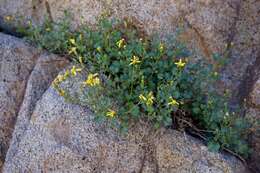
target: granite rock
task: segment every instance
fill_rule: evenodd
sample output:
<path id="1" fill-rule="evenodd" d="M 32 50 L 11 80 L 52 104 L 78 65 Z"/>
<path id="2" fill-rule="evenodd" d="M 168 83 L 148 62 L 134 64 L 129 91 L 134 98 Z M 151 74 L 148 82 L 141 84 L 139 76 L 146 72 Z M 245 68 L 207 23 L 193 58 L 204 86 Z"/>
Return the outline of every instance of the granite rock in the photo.
<path id="1" fill-rule="evenodd" d="M 11 139 L 13 130 L 17 120 L 18 115 L 25 120 L 41 95 L 48 87 L 53 79 L 57 74 L 68 62 L 65 58 L 62 58 L 55 55 L 44 53 L 30 46 L 20 39 L 0 33 L 0 157 L 1 162 L 3 162 Z"/>

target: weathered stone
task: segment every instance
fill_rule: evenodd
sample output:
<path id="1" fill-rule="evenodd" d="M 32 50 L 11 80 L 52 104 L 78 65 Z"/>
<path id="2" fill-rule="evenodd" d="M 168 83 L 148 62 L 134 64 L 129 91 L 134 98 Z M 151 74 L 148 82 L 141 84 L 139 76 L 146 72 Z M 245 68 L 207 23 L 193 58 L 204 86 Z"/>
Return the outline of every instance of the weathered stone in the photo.
<path id="1" fill-rule="evenodd" d="M 228 63 L 225 68 L 224 73 L 224 77 L 225 85 L 230 88 L 233 93 L 233 97 L 232 102 L 241 104 L 248 95 L 252 86 L 249 81 L 254 81 L 257 76 L 256 72 L 252 72 L 252 70 L 259 71 L 260 63 L 259 59 L 260 55 L 259 51 L 260 49 L 260 26 L 259 24 L 260 20 L 259 11 L 260 5 L 260 1 L 248 0 L 243 0 L 240 5 L 240 7 L 237 7 L 238 14 L 233 28 L 230 32 L 229 40 L 230 44 L 229 59 Z"/>
<path id="2" fill-rule="evenodd" d="M 56 75 L 66 64 L 66 59 L 44 53 L 40 53 L 40 51 L 28 45 L 23 41 L 14 37 L 3 34 L 0 33 L 0 103 L 0 160 L 3 161 L 9 146 L 9 142 L 12 136 L 13 129 L 15 125 L 17 116 L 19 111 L 20 117 L 24 120 L 28 114 L 33 108 L 37 101 Z M 23 113 L 27 115 L 22 117 Z"/>
<path id="3" fill-rule="evenodd" d="M 37 103 L 35 109 L 30 117 L 25 129 L 18 128 L 21 124 L 23 126 L 22 120 L 17 123 L 17 127 L 13 135 L 16 142 L 12 142 L 8 152 L 3 170 L 4 173 L 15 172 L 91 172 L 148 172 L 163 172 L 161 173 L 178 172 L 184 173 L 195 172 L 202 173 L 209 172 L 214 173 L 227 172 L 242 173 L 246 172 L 245 167 L 237 159 L 232 156 L 209 152 L 206 146 L 197 140 L 189 136 L 174 130 L 168 129 L 161 129 L 157 131 L 150 125 L 144 122 L 140 122 L 129 129 L 129 133 L 126 135 L 121 134 L 115 129 L 110 128 L 108 124 L 94 122 L 94 116 L 90 110 L 86 107 L 65 102 L 51 86 Z M 63 83 L 62 86 L 71 91 L 78 91 L 85 75 L 81 74 Z M 78 99 L 82 99 L 79 95 Z"/>
<path id="4" fill-rule="evenodd" d="M 46 0 L 42 1 L 36 0 L 22 0 L 18 2 L 11 0 L 2 2 L 0 7 L 1 11 L 2 21 L 11 25 L 13 21 L 6 21 L 5 16 L 12 16 L 12 20 L 14 21 L 23 15 L 26 19 L 30 19 L 39 24 L 44 20 L 44 15 L 49 17 L 53 20 L 57 20 L 64 15 L 65 10 L 69 11 L 73 17 L 73 25 L 80 25 L 82 21 L 87 23 L 94 24 L 97 22 L 97 18 L 102 14 L 106 12 L 110 14 L 113 17 L 121 18 L 128 17 L 135 19 L 138 23 L 140 27 L 145 29 L 149 33 L 158 32 L 165 33 L 172 33 L 180 23 L 182 19 L 186 19 L 191 24 L 192 29 L 196 30 L 196 34 L 199 34 L 202 39 L 204 45 L 207 53 L 212 53 L 212 51 L 222 51 L 229 35 L 230 29 L 234 23 L 233 19 L 238 15 L 236 9 L 236 4 L 242 4 L 242 0 L 222 0 L 218 1 L 206 0 L 196 0 L 192 1 L 188 0 L 176 0 L 178 1 L 164 0 L 160 1 L 154 0 L 147 1 L 139 0 L 129 0 L 113 1 L 107 0 L 101 1 L 97 0 L 91 1 L 87 1 L 73 0 L 69 1 L 65 0 Z M 245 5 L 251 5 L 253 1 L 244 2 Z"/>
<path id="5" fill-rule="evenodd" d="M 255 107 L 260 109 L 260 79 L 258 79 L 254 85 L 253 89 L 250 95 L 250 100 L 252 105 Z"/>
<path id="6" fill-rule="evenodd" d="M 253 152 L 250 159 L 251 161 L 251 165 L 255 170 L 255 172 L 259 172 L 260 170 L 260 164 L 259 166 L 260 158 L 260 128 L 259 130 L 260 122 L 260 79 L 258 79 L 255 83 L 250 94 L 249 99 L 247 102 L 247 109 L 246 116 L 251 119 L 251 120 L 254 124 L 252 128 L 253 130 L 252 136 L 250 141 Z"/>
<path id="7" fill-rule="evenodd" d="M 15 124 L 17 115 L 23 100 L 24 92 L 26 87 L 27 81 L 33 68 L 36 63 L 38 55 L 38 52 L 30 47 L 25 45 L 22 41 L 13 37 L 5 35 L 0 33 L 0 95 L 0 142 L 1 160 L 3 159 L 7 151 L 10 139 L 11 139 L 13 128 Z"/>

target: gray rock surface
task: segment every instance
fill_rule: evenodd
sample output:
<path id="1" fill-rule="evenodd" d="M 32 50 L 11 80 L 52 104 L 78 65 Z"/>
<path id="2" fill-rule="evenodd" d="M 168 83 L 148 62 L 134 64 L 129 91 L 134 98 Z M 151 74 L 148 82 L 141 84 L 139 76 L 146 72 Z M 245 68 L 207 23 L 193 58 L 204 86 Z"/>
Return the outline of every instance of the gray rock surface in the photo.
<path id="1" fill-rule="evenodd" d="M 17 115 L 23 100 L 24 92 L 26 88 L 27 81 L 36 63 L 38 56 L 38 52 L 30 47 L 25 45 L 22 41 L 13 37 L 5 35 L 0 33 L 0 146 L 1 160 L 3 160 L 9 145 L 9 140 L 11 139 L 12 133 L 16 120 Z"/>
<path id="2" fill-rule="evenodd" d="M 252 122 L 254 122 L 253 129 L 252 127 L 253 131 L 251 138 L 251 140 L 250 142 L 253 150 L 253 154 L 251 156 L 251 164 L 253 168 L 254 166 L 255 172 L 259 172 L 260 170 L 260 164 L 259 166 L 260 158 L 260 115 L 260 66 L 259 68 L 259 77 L 258 79 L 255 83 L 253 87 L 247 102 L 247 109 L 246 116 L 251 119 Z"/>
<path id="3" fill-rule="evenodd" d="M 121 135 L 116 130 L 111 128 L 105 123 L 97 123 L 93 121 L 94 117 L 90 110 L 86 107 L 65 102 L 51 86 L 43 95 L 37 104 L 28 121 L 20 119 L 16 125 L 16 129 L 13 135 L 14 140 L 11 145 L 8 152 L 3 170 L 4 173 L 29 172 L 37 173 L 40 172 L 82 172 L 86 173 L 101 172 L 113 173 L 134 172 L 139 172 L 150 173 L 154 172 L 167 173 L 188 173 L 192 172 L 201 173 L 242 173 L 246 172 L 245 168 L 242 163 L 232 156 L 209 152 L 206 146 L 205 146 L 197 140 L 180 132 L 168 129 L 161 129 L 156 131 L 148 124 L 144 122 L 140 122 L 132 127 L 127 135 Z M 79 91 L 79 84 L 85 75 L 77 75 L 79 76 L 64 82 L 63 87 L 72 91 Z M 22 121 L 26 121 L 26 129 L 18 128 L 24 124 Z"/>
<path id="4" fill-rule="evenodd" d="M 13 130 L 18 116 L 25 121 L 27 117 L 34 107 L 35 103 L 46 89 L 47 89 L 53 79 L 57 74 L 68 62 L 66 59 L 53 55 L 42 53 L 38 50 L 28 45 L 20 39 L 0 33 L 0 150 L 1 162 L 3 162 L 8 149 Z M 1 170 L 1 163 L 0 168 Z"/>

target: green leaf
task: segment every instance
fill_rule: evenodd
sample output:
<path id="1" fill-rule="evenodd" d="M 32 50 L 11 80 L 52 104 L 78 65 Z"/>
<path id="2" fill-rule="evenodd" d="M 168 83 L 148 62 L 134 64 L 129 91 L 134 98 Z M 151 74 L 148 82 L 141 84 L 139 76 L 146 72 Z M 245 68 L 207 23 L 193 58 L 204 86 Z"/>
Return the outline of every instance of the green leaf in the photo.
<path id="1" fill-rule="evenodd" d="M 139 107 L 135 105 L 131 108 L 131 114 L 132 114 L 134 118 L 138 118 L 140 115 Z"/>
<path id="2" fill-rule="evenodd" d="M 208 147 L 210 151 L 214 152 L 218 152 L 220 148 L 220 147 L 219 143 L 213 142 L 215 141 L 211 141 L 208 143 Z"/>

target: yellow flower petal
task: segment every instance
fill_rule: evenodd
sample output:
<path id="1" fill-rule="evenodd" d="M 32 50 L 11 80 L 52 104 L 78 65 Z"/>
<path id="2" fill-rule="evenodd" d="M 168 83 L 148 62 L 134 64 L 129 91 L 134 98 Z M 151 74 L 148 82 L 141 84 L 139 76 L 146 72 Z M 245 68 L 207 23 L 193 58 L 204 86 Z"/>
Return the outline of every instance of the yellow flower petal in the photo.
<path id="1" fill-rule="evenodd" d="M 59 90 L 58 91 L 60 96 L 65 96 L 65 90 L 61 89 Z"/>
<path id="2" fill-rule="evenodd" d="M 150 92 L 147 97 L 147 104 L 148 106 L 152 105 L 155 99 L 152 92 Z"/>
<path id="3" fill-rule="evenodd" d="M 81 72 L 83 70 L 80 68 L 76 68 L 74 65 L 71 70 L 71 72 L 72 76 L 76 76 L 77 74 L 77 72 Z"/>
<path id="4" fill-rule="evenodd" d="M 140 58 L 136 56 L 132 56 L 134 57 L 132 58 L 129 65 L 135 65 L 140 63 L 142 62 L 138 59 Z"/>
<path id="5" fill-rule="evenodd" d="M 83 84 L 87 86 L 95 86 L 100 84 L 100 79 L 98 78 L 98 74 L 96 73 L 94 74 L 89 74 L 87 78 L 88 79 L 84 81 Z"/>
<path id="6" fill-rule="evenodd" d="M 184 67 L 186 63 L 182 61 L 182 59 L 179 60 L 179 61 L 174 64 L 176 64 L 178 68 L 183 68 Z"/>
<path id="7" fill-rule="evenodd" d="M 178 100 L 176 100 L 171 97 L 169 98 L 170 100 L 168 104 L 169 105 L 175 106 L 179 106 L 179 102 L 176 101 Z"/>
<path id="8" fill-rule="evenodd" d="M 146 101 L 147 100 L 143 94 L 141 94 L 140 93 L 139 98 L 141 101 Z"/>
<path id="9" fill-rule="evenodd" d="M 13 20 L 13 17 L 8 15 L 9 16 L 5 16 L 4 19 L 5 21 L 9 21 L 8 22 Z"/>
<path id="10" fill-rule="evenodd" d="M 98 47 L 96 48 L 98 52 L 101 52 L 102 51 L 101 47 Z"/>
<path id="11" fill-rule="evenodd" d="M 59 74 L 56 79 L 57 79 L 58 82 L 62 82 L 64 80 L 64 76 Z"/>
<path id="12" fill-rule="evenodd" d="M 125 41 L 123 37 L 122 39 L 118 40 L 120 41 L 117 41 L 116 45 L 119 47 L 117 48 L 121 48 L 124 47 L 124 43 Z"/>
<path id="13" fill-rule="evenodd" d="M 149 93 L 146 97 L 142 94 L 139 95 L 139 97 L 140 101 L 144 102 L 147 106 L 150 106 L 154 103 L 155 97 L 154 97 L 152 92 L 149 92 Z"/>
<path id="14" fill-rule="evenodd" d="M 71 53 L 76 54 L 77 54 L 76 48 L 77 49 L 76 47 L 72 47 L 69 51 L 69 54 L 73 54 Z"/>
<path id="15" fill-rule="evenodd" d="M 69 42 L 74 45 L 76 44 L 76 43 L 75 39 L 71 38 L 73 39 L 69 39 Z"/>
<path id="16" fill-rule="evenodd" d="M 52 31 L 51 30 L 51 28 L 47 27 L 45 30 L 48 32 Z"/>
<path id="17" fill-rule="evenodd" d="M 83 57 L 81 56 L 80 55 L 79 60 L 80 64 L 83 64 Z"/>
<path id="18" fill-rule="evenodd" d="M 159 47 L 159 51 L 162 53 L 164 50 L 164 44 L 162 43 L 160 43 Z"/>
<path id="19" fill-rule="evenodd" d="M 116 112 L 113 110 L 112 109 L 108 109 L 108 113 L 107 111 L 106 116 L 112 118 L 116 116 Z"/>

